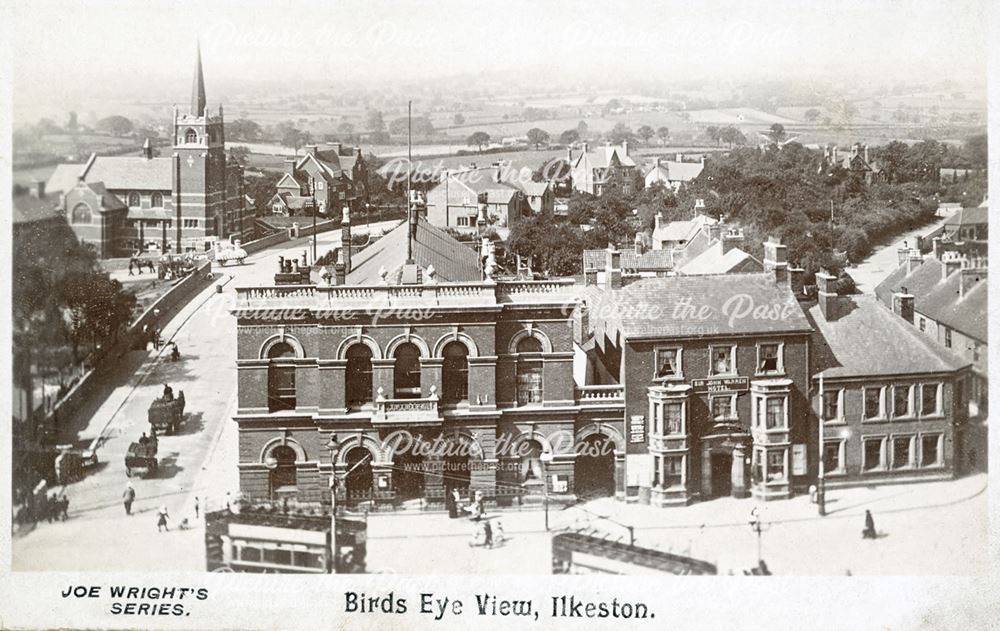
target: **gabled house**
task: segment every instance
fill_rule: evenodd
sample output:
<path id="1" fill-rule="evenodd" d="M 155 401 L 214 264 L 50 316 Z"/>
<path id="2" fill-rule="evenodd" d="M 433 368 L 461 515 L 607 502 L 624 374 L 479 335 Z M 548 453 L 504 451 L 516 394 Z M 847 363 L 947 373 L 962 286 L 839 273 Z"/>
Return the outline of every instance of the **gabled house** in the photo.
<path id="1" fill-rule="evenodd" d="M 646 188 L 650 188 L 658 183 L 676 192 L 684 185 L 696 179 L 704 169 L 706 159 L 702 155 L 699 161 L 683 161 L 683 154 L 677 154 L 675 160 L 666 160 L 660 157 L 656 157 L 651 165 L 645 173 L 644 179 Z"/>
<path id="2" fill-rule="evenodd" d="M 836 145 L 824 147 L 824 155 L 818 170 L 819 173 L 830 172 L 838 168 L 845 170 L 851 174 L 864 179 L 867 184 L 877 181 L 884 182 L 888 180 L 888 174 L 877 161 L 871 158 L 868 146 L 856 142 L 845 156 L 841 154 Z"/>
<path id="3" fill-rule="evenodd" d="M 513 169 L 506 163 L 497 163 L 487 167 L 472 167 L 446 173 L 442 181 L 429 191 L 426 197 L 428 221 L 433 225 L 461 229 L 476 229 L 480 204 L 486 204 L 488 222 L 497 229 L 511 229 L 519 219 L 535 216 L 553 217 L 554 196 L 549 183 L 538 183 L 530 181 L 530 169 Z"/>
<path id="4" fill-rule="evenodd" d="M 326 215 L 337 215 L 345 205 L 356 212 L 366 197 L 367 172 L 365 163 L 359 147 L 345 147 L 340 143 L 328 143 L 322 150 L 316 145 L 307 145 L 303 156 L 296 159 L 286 159 L 284 173 L 276 185 L 277 192 L 270 202 L 271 211 L 276 214 L 287 214 L 312 207 L 312 200 L 315 199 L 317 212 Z"/>
<path id="5" fill-rule="evenodd" d="M 607 142 L 605 146 L 591 149 L 588 143 L 583 143 L 583 151 L 574 157 L 572 151 L 568 153 L 573 189 L 582 192 L 598 196 L 609 190 L 617 190 L 626 195 L 634 192 L 638 167 L 630 155 L 627 141 L 623 141 L 620 146 L 613 146 Z"/>

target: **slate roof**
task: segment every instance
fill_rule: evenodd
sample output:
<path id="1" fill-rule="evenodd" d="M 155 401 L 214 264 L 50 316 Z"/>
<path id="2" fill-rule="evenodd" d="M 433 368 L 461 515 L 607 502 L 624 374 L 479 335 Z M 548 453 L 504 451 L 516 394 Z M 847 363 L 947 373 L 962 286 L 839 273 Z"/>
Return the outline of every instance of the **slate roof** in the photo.
<path id="1" fill-rule="evenodd" d="M 657 242 L 672 241 L 688 241 L 692 239 L 698 231 L 700 231 L 704 225 L 714 225 L 718 223 L 718 220 L 702 214 L 699 214 L 690 220 L 674 221 L 665 224 L 661 224 L 659 228 L 655 228 L 653 232 L 653 240 Z"/>
<path id="2" fill-rule="evenodd" d="M 914 308 L 916 312 L 985 343 L 988 337 L 988 315 L 987 304 L 988 288 L 984 270 L 982 279 L 970 288 L 964 296 L 960 296 L 961 273 L 953 273 L 943 282 L 939 283 L 926 293 L 915 295 Z"/>
<path id="3" fill-rule="evenodd" d="M 593 286 L 586 287 L 582 296 L 589 304 L 591 321 L 608 332 L 617 332 L 629 339 L 656 339 L 680 337 L 725 336 L 748 334 L 804 333 L 812 330 L 789 285 L 776 283 L 772 273 L 750 273 L 730 276 L 677 276 L 640 279 L 619 290 L 600 289 Z M 753 310 L 764 306 L 771 317 L 754 317 Z M 702 317 L 693 317 L 686 305 L 693 308 Z"/>
<path id="4" fill-rule="evenodd" d="M 891 309 L 892 303 L 892 294 L 906 287 L 908 293 L 915 296 L 917 301 L 932 290 L 941 280 L 941 262 L 933 257 L 928 257 L 924 262 L 917 266 L 909 276 L 907 274 L 905 265 L 900 266 L 887 276 L 881 283 L 877 285 L 874 292 L 879 301 Z"/>
<path id="5" fill-rule="evenodd" d="M 621 255 L 620 266 L 622 270 L 631 271 L 664 271 L 672 269 L 672 261 L 671 252 L 664 250 L 651 250 L 638 254 L 634 248 L 620 250 Z M 598 250 L 585 250 L 583 253 L 584 269 L 591 269 L 606 270 L 607 250 L 600 249 Z"/>
<path id="6" fill-rule="evenodd" d="M 41 199 L 28 193 L 23 193 L 13 196 L 13 224 L 22 224 L 45 221 L 63 216 L 58 207 L 58 197 L 48 195 Z"/>
<path id="7" fill-rule="evenodd" d="M 433 264 L 438 282 L 472 282 L 481 280 L 477 253 L 456 240 L 445 231 L 432 225 L 422 217 L 418 217 L 413 249 L 414 262 L 424 270 Z M 402 268 L 406 261 L 408 233 L 408 224 L 404 221 L 364 250 L 352 256 L 352 268 L 346 279 L 348 285 L 374 285 L 380 283 L 379 269 L 384 267 L 388 273 L 388 281 L 393 284 L 398 283 Z"/>
<path id="8" fill-rule="evenodd" d="M 823 319 L 818 303 L 808 310 L 809 319 L 815 328 L 811 346 L 814 374 L 830 378 L 838 378 L 950 372 L 963 368 L 969 364 L 935 342 L 901 318 L 877 303 L 874 297 L 867 295 L 839 296 L 846 313 L 833 322 Z"/>
<path id="9" fill-rule="evenodd" d="M 945 222 L 945 226 L 967 226 L 981 224 L 988 224 L 988 208 L 984 206 L 977 207 L 961 208 L 950 218 Z"/>
<path id="10" fill-rule="evenodd" d="M 678 270 L 681 274 L 692 275 L 726 274 L 731 272 L 748 261 L 756 262 L 756 268 L 752 271 L 763 271 L 763 265 L 756 258 L 739 248 L 733 247 L 723 255 L 721 242 L 715 242 L 712 246 L 686 263 Z"/>
<path id="11" fill-rule="evenodd" d="M 60 191 L 64 193 L 76 185 L 80 174 L 86 169 L 85 182 L 102 181 L 110 190 L 144 190 L 171 191 L 173 187 L 172 172 L 172 159 L 168 157 L 156 157 L 149 159 L 142 156 L 94 156 L 92 163 L 88 169 L 86 164 L 61 164 L 57 166 L 46 185 L 46 190 L 50 192 Z"/>
<path id="12" fill-rule="evenodd" d="M 623 166 L 637 166 L 632 158 L 626 154 L 624 148 L 620 146 L 599 146 L 585 153 L 581 153 L 573 163 L 573 168 L 577 167 L 582 159 L 586 157 L 591 168 L 607 168 L 612 162 L 613 157 L 617 156 L 619 163 Z"/>
<path id="13" fill-rule="evenodd" d="M 103 182 L 89 182 L 85 184 L 101 199 L 102 206 L 100 210 L 103 211 L 123 209 L 127 209 L 126 204 L 116 196 L 107 190 Z"/>
<path id="14" fill-rule="evenodd" d="M 527 195 L 537 197 L 543 196 L 550 186 L 548 182 L 532 182 L 527 182 L 522 186 L 523 190 Z"/>
<path id="15" fill-rule="evenodd" d="M 647 178 L 656 171 L 656 181 L 673 181 L 689 182 L 697 178 L 704 169 L 704 164 L 700 162 L 686 162 L 668 161 L 660 159 L 659 166 L 654 162 L 650 168 L 644 173 Z"/>

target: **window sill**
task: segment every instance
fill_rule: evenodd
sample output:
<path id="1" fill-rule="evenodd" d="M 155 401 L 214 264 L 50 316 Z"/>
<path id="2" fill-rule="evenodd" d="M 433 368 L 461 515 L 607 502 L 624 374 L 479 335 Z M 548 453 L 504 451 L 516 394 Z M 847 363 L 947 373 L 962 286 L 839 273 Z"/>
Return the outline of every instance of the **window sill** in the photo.
<path id="1" fill-rule="evenodd" d="M 721 416 L 719 417 L 713 417 L 713 423 L 739 423 L 739 416 Z"/>
<path id="2" fill-rule="evenodd" d="M 913 421 L 917 420 L 917 416 L 912 414 L 907 414 L 906 415 L 894 416 L 890 419 L 893 421 Z"/>
<path id="3" fill-rule="evenodd" d="M 931 413 L 933 414 L 920 415 L 919 419 L 926 420 L 940 420 L 945 418 L 945 415 L 942 413 Z M 913 420 L 917 420 L 918 417 L 913 417 Z"/>
<path id="4" fill-rule="evenodd" d="M 884 416 L 877 417 L 867 418 L 862 418 L 862 423 L 883 423 L 889 421 L 888 417 Z"/>
<path id="5" fill-rule="evenodd" d="M 710 373 L 707 378 L 735 378 L 740 376 L 737 372 L 728 372 L 724 373 Z"/>
<path id="6" fill-rule="evenodd" d="M 848 425 L 848 424 L 845 418 L 835 418 L 837 419 L 825 420 L 823 423 L 824 427 L 839 426 L 844 426 Z"/>
<path id="7" fill-rule="evenodd" d="M 828 477 L 833 476 L 833 477 L 844 476 L 847 474 L 846 469 L 838 469 L 831 471 L 824 471 L 824 477 Z"/>
<path id="8" fill-rule="evenodd" d="M 655 385 L 657 383 L 674 382 L 681 382 L 685 380 L 682 374 L 677 374 L 677 375 L 658 377 L 654 377 L 652 381 Z"/>
<path id="9" fill-rule="evenodd" d="M 778 370 L 766 371 L 757 371 L 754 373 L 754 377 L 761 378 L 783 377 L 787 375 L 783 369 L 776 369 Z"/>

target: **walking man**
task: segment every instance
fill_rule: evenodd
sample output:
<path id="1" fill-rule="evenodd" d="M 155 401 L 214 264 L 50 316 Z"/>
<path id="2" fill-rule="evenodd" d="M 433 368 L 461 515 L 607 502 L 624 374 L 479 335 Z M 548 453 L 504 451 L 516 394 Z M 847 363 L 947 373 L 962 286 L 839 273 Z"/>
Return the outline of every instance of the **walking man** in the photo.
<path id="1" fill-rule="evenodd" d="M 194 501 L 194 510 L 196 519 L 200 518 L 199 517 L 199 500 L 198 496 L 195 496 Z"/>
<path id="2" fill-rule="evenodd" d="M 135 497 L 135 491 L 131 481 L 128 481 L 125 490 L 123 494 L 123 500 L 125 509 L 127 515 L 131 515 L 131 510 Z"/>
<path id="3" fill-rule="evenodd" d="M 157 525 L 158 529 L 158 532 L 169 531 L 168 523 L 167 522 L 169 516 L 167 509 L 165 505 L 161 505 L 160 509 L 158 511 L 158 521 Z"/>
<path id="4" fill-rule="evenodd" d="M 874 521 L 872 516 L 870 510 L 865 510 L 865 528 L 863 531 L 863 538 L 868 539 L 877 539 L 877 534 L 875 528 Z"/>
<path id="5" fill-rule="evenodd" d="M 492 549 L 493 545 L 493 533 L 491 523 L 488 519 L 484 523 L 484 546 Z"/>

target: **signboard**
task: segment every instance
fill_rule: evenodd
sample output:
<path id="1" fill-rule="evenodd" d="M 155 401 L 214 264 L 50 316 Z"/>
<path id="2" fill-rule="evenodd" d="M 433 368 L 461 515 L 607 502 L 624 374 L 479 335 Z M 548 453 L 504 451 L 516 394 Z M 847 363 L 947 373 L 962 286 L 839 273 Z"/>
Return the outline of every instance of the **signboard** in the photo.
<path id="1" fill-rule="evenodd" d="M 807 463 L 806 444 L 794 444 L 792 447 L 792 474 L 796 476 L 807 475 Z"/>
<path id="2" fill-rule="evenodd" d="M 634 415 L 636 416 L 631 416 L 629 426 L 629 443 L 633 444 L 646 442 L 646 434 L 645 417 L 640 415 Z"/>
<path id="3" fill-rule="evenodd" d="M 565 493 L 568 489 L 568 476 L 564 475 L 553 474 L 551 477 L 551 488 L 554 493 Z"/>
<path id="4" fill-rule="evenodd" d="M 720 393 L 745 392 L 749 390 L 749 377 L 725 377 L 723 378 L 693 379 L 691 382 L 692 392 L 697 393 Z"/>

